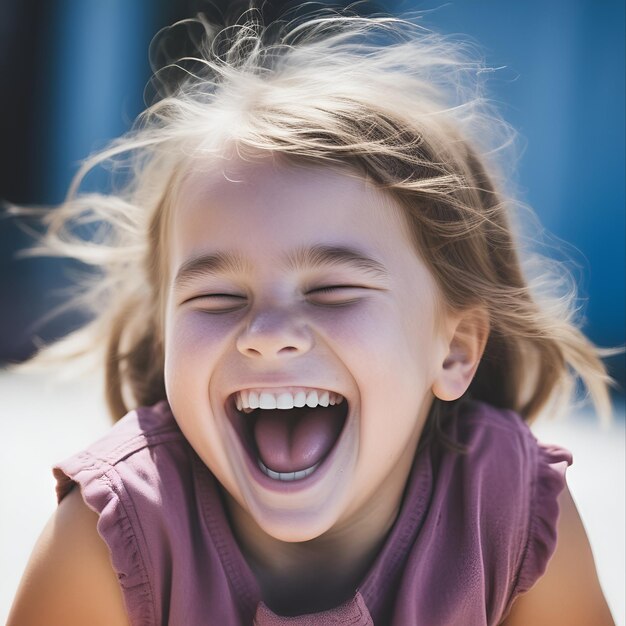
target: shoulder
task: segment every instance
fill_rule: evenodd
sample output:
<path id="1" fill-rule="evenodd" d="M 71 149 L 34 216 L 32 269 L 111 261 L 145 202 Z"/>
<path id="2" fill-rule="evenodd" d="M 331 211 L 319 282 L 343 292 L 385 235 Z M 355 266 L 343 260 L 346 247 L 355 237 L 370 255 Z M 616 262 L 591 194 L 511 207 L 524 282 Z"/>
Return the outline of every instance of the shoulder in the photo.
<path id="1" fill-rule="evenodd" d="M 511 626 L 527 625 L 542 626 L 564 623 L 575 625 L 593 624 L 607 626 L 613 623 L 599 584 L 590 545 L 582 522 L 566 483 L 566 469 L 572 462 L 572 454 L 563 448 L 538 442 L 527 425 L 516 413 L 477 403 L 470 406 L 465 415 L 460 415 L 457 427 L 460 439 L 467 446 L 466 467 L 476 474 L 487 497 L 481 503 L 482 510 L 496 515 L 483 514 L 482 522 L 506 519 L 511 548 L 518 546 L 514 578 L 505 613 L 510 612 L 504 624 Z M 493 527 L 489 527 L 489 541 L 494 539 Z"/>
<path id="2" fill-rule="evenodd" d="M 480 547 L 480 558 L 485 570 L 485 588 L 490 606 L 494 608 L 493 615 L 506 615 L 514 599 L 527 591 L 541 578 L 556 547 L 560 496 L 566 487 L 566 470 L 573 460 L 570 452 L 557 446 L 548 446 L 537 441 L 527 424 L 513 411 L 500 409 L 481 403 L 468 403 L 450 424 L 448 435 L 466 449 L 464 453 L 443 452 L 441 467 L 449 472 L 449 483 L 461 486 L 448 489 L 461 489 L 455 510 L 462 508 L 465 516 L 474 521 L 473 537 Z"/>
<path id="3" fill-rule="evenodd" d="M 565 470 L 572 462 L 572 454 L 562 447 L 545 445 L 537 441 L 526 422 L 514 411 L 496 408 L 481 402 L 468 402 L 457 414 L 448 429 L 447 435 L 465 449 L 461 454 L 444 454 L 444 459 L 456 466 L 458 471 L 467 474 L 466 479 L 482 489 L 489 488 L 490 500 L 499 495 L 503 498 L 515 499 L 524 512 L 537 505 L 537 496 L 556 497 L 565 485 Z M 546 498 L 541 498 L 542 504 L 546 504 Z"/>
<path id="4" fill-rule="evenodd" d="M 66 626 L 87 624 L 116 626 L 128 623 L 121 590 L 111 564 L 107 547 L 96 531 L 98 516 L 85 505 L 78 490 L 74 489 L 59 506 L 39 538 L 21 582 L 8 621 L 9 626 L 45 623 L 52 626 L 56 624 Z"/>
<path id="5" fill-rule="evenodd" d="M 161 464 L 167 465 L 168 458 L 177 454 L 181 448 L 187 450 L 188 446 L 173 417 L 166 402 L 162 402 L 152 407 L 141 407 L 129 413 L 119 421 L 101 438 L 82 451 L 58 463 L 53 469 L 57 484 L 57 497 L 60 502 L 76 483 L 80 485 L 87 503 L 98 512 L 109 502 L 112 493 L 119 495 L 134 485 L 133 474 L 140 474 L 144 494 L 148 496 L 151 476 L 156 476 Z"/>
<path id="6" fill-rule="evenodd" d="M 196 456 L 180 431 L 166 403 L 161 403 L 152 407 L 144 407 L 130 413 L 112 427 L 106 435 L 89 447 L 58 464 L 54 469 L 60 511 L 69 496 L 82 498 L 83 506 L 95 520 L 99 537 L 108 551 L 107 558 L 122 591 L 128 614 L 139 623 L 152 623 L 158 621 L 164 600 L 160 594 L 168 574 L 165 564 L 171 562 L 173 546 L 177 549 L 185 546 L 186 536 L 176 531 L 177 524 L 183 523 L 188 511 L 195 511 L 195 478 Z"/>
<path id="7" fill-rule="evenodd" d="M 499 467 L 499 471 L 489 475 L 495 479 L 504 480 L 514 477 L 533 481 L 542 466 L 551 465 L 560 470 L 559 474 L 564 475 L 565 468 L 572 464 L 572 454 L 563 447 L 542 444 L 536 439 L 527 423 L 518 414 L 511 410 L 497 408 L 481 402 L 468 402 L 457 415 L 452 423 L 450 436 L 465 448 L 465 454 L 460 455 L 458 461 L 462 463 Z"/>
<path id="8" fill-rule="evenodd" d="M 563 623 L 573 626 L 585 626 L 589 624 L 600 626 L 610 626 L 614 624 L 600 586 L 589 542 L 583 525 L 569 490 L 565 488 L 559 496 L 560 513 L 557 531 L 557 543 L 555 551 L 547 566 L 546 572 L 528 592 L 521 595 L 514 603 L 507 619 L 502 623 L 506 626 L 523 626 L 530 624 L 537 626 L 550 626 Z"/>

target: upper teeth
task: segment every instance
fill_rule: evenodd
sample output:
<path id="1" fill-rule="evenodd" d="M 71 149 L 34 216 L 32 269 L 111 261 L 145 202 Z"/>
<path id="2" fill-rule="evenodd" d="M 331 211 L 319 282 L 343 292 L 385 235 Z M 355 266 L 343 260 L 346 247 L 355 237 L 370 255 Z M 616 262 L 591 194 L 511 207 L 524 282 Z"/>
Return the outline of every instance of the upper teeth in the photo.
<path id="1" fill-rule="evenodd" d="M 237 409 L 249 412 L 255 409 L 288 409 L 307 406 L 313 408 L 319 405 L 325 407 L 341 403 L 344 398 L 340 394 L 320 389 L 302 389 L 280 390 L 251 389 L 237 392 L 235 398 Z"/>

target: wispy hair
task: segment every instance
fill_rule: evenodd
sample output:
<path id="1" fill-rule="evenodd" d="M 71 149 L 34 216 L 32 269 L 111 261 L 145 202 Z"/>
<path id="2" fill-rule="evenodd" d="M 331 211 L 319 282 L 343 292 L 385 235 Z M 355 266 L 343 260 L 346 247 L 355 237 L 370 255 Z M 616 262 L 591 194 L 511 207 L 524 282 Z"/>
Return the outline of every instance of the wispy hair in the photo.
<path id="1" fill-rule="evenodd" d="M 150 86 L 157 96 L 129 132 L 83 163 L 62 206 L 43 213 L 46 231 L 43 241 L 29 253 L 68 257 L 92 267 L 95 273 L 70 304 L 88 310 L 93 321 L 64 339 L 41 350 L 33 362 L 60 362 L 93 355 L 105 363 L 107 402 L 115 419 L 132 407 L 165 399 L 163 376 L 163 315 L 167 268 L 168 215 L 175 210 L 176 191 L 186 173 L 196 165 L 221 167 L 230 153 L 248 160 L 270 156 L 301 162 L 346 166 L 382 188 L 403 207 L 417 251 L 433 273 L 447 307 L 458 312 L 478 305 L 488 313 L 490 331 L 485 353 L 467 395 L 518 412 L 529 421 L 546 407 L 566 404 L 576 376 L 583 381 L 601 413 L 609 414 L 608 377 L 600 358 L 603 354 L 576 327 L 576 290 L 561 266 L 551 273 L 545 261 L 533 273 L 522 262 L 522 239 L 516 225 L 516 203 L 507 184 L 506 165 L 514 135 L 497 114 L 483 92 L 484 78 L 489 72 L 470 45 L 447 39 L 420 26 L 416 21 L 391 18 L 363 18 L 327 12 L 309 18 L 263 25 L 257 12 L 251 11 L 236 25 L 219 30 L 201 16 L 172 26 L 190 32 L 197 45 L 194 53 L 172 60 L 156 71 Z M 107 166 L 122 183 L 107 194 L 81 192 L 82 181 L 92 169 Z M 77 226 L 91 227 L 89 241 L 77 234 Z M 160 35 L 167 38 L 174 32 L 171 28 Z"/>

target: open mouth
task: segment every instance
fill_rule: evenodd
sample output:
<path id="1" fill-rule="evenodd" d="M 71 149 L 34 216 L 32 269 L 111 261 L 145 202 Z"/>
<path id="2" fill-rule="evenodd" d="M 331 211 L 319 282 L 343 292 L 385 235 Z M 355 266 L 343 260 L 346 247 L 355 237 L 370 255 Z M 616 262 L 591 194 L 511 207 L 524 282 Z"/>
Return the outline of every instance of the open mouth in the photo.
<path id="1" fill-rule="evenodd" d="M 294 481 L 301 480 L 313 474 L 329 455 L 339 439 L 348 416 L 348 402 L 339 394 L 327 390 L 310 388 L 288 388 L 278 390 L 256 389 L 243 390 L 231 395 L 227 401 L 228 413 L 242 442 L 244 448 L 254 462 L 266 476 L 279 481 Z"/>

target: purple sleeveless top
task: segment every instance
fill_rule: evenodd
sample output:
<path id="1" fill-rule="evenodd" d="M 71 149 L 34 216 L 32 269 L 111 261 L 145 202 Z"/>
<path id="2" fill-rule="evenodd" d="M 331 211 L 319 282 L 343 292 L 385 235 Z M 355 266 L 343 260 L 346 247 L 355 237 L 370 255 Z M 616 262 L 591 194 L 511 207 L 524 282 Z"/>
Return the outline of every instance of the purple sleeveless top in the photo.
<path id="1" fill-rule="evenodd" d="M 352 598 L 331 611 L 294 617 L 277 616 L 264 604 L 257 583 L 230 530 L 218 482 L 184 438 L 165 401 L 154 406 L 133 411 L 116 424 L 103 439 L 54 468 L 59 502 L 77 482 L 87 505 L 99 514 L 98 532 L 109 546 L 113 568 L 117 573 L 132 626 L 174 625 L 259 626 L 389 625 L 468 626 L 497 625 L 507 614 L 514 599 L 532 586 L 543 573 L 556 546 L 557 497 L 565 485 L 565 468 L 571 464 L 571 455 L 563 449 L 539 444 L 518 415 L 473 402 L 447 433 L 468 447 L 466 455 L 436 448 L 418 452 L 406 488 L 401 510 L 384 546 Z"/>

